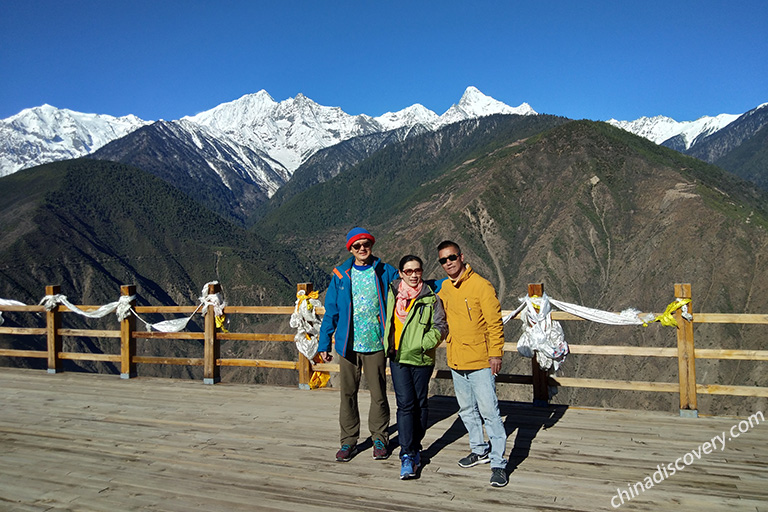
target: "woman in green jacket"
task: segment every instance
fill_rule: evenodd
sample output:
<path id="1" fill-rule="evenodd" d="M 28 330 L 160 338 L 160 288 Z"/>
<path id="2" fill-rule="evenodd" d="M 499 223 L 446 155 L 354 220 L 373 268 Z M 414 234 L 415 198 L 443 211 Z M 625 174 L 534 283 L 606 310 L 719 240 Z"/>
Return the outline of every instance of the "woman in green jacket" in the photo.
<path id="1" fill-rule="evenodd" d="M 384 346 L 390 358 L 391 374 L 396 397 L 398 432 L 400 447 L 401 470 L 400 479 L 409 479 L 415 477 L 421 464 L 420 453 L 428 419 L 428 386 L 435 362 L 435 349 L 448 333 L 442 302 L 433 289 L 434 283 L 422 281 L 423 263 L 419 256 L 407 255 L 400 260 L 399 267 L 400 279 L 395 279 L 389 286 Z"/>

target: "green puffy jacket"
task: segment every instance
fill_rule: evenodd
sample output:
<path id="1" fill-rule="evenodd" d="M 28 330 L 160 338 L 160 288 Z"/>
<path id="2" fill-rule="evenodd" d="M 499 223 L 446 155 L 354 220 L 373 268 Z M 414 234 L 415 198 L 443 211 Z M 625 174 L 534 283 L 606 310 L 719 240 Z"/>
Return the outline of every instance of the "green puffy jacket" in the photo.
<path id="1" fill-rule="evenodd" d="M 395 333 L 394 322 L 395 309 L 397 292 L 401 279 L 396 279 L 389 285 L 384 345 L 386 353 L 399 363 L 420 366 L 433 366 L 435 362 L 435 352 L 436 348 L 448 333 L 448 326 L 445 319 L 445 312 L 440 299 L 433 290 L 434 285 L 430 282 L 425 281 L 420 294 L 415 298 L 407 316 L 397 351 L 394 350 L 394 337 Z"/>

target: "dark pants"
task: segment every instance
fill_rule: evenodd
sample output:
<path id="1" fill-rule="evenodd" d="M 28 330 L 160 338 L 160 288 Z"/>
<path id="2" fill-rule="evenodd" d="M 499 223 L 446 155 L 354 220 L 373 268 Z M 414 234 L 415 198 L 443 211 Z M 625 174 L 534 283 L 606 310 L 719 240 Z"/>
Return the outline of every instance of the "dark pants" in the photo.
<path id="1" fill-rule="evenodd" d="M 360 433 L 360 417 L 358 403 L 358 393 L 361 377 L 361 369 L 365 374 L 371 397 L 368 419 L 368 425 L 373 442 L 378 439 L 387 445 L 389 440 L 388 430 L 389 426 L 390 410 L 386 395 L 386 359 L 383 351 L 368 353 L 352 352 L 348 354 L 349 358 L 340 357 L 340 411 L 339 415 L 340 431 L 340 444 L 353 446 L 357 444 Z"/>
<path id="2" fill-rule="evenodd" d="M 392 379 L 396 397 L 399 443 L 401 447 L 400 458 L 404 455 L 414 456 L 423 449 L 421 443 L 424 437 L 428 424 L 428 387 L 434 366 L 417 366 L 399 363 L 391 359 L 390 366 Z"/>

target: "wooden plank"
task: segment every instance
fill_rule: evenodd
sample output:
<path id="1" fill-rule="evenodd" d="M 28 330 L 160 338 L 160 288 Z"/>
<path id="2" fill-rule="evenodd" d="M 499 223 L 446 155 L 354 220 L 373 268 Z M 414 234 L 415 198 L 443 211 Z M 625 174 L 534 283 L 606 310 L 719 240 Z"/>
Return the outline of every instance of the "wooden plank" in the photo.
<path id="1" fill-rule="evenodd" d="M 759 350 L 715 349 L 696 349 L 695 352 L 696 359 L 750 360 L 757 361 L 768 361 L 768 351 Z"/>
<path id="2" fill-rule="evenodd" d="M 312 368 L 315 371 L 338 373 L 340 370 L 340 365 L 337 363 L 313 363 Z"/>
<path id="3" fill-rule="evenodd" d="M 46 335 L 46 328 L 32 328 L 10 327 L 0 327 L 0 334 L 30 335 Z"/>
<path id="4" fill-rule="evenodd" d="M 253 341 L 265 341 L 288 342 L 294 342 L 295 334 L 254 333 L 218 333 L 217 336 L 220 340 Z"/>
<path id="5" fill-rule="evenodd" d="M 21 312 L 42 313 L 46 312 L 44 306 L 32 305 L 23 306 L 13 305 L 0 305 L 0 312 Z"/>
<path id="6" fill-rule="evenodd" d="M 191 315 L 199 310 L 199 306 L 135 306 L 134 311 L 138 314 L 147 314 L 151 313 L 170 314 L 183 314 L 188 316 Z"/>
<path id="7" fill-rule="evenodd" d="M 47 351 L 20 350 L 10 349 L 0 349 L 0 356 L 17 357 L 45 358 L 49 357 Z"/>
<path id="8" fill-rule="evenodd" d="M 63 360 L 93 361 L 97 361 L 120 362 L 120 354 L 109 354 L 87 353 L 59 352 L 59 358 Z"/>
<path id="9" fill-rule="evenodd" d="M 676 383 L 670 383 L 639 381 L 621 380 L 594 379 L 582 378 L 558 377 L 550 376 L 548 380 L 549 384 L 564 387 L 579 387 L 595 389 L 614 389 L 644 391 L 665 392 L 678 392 L 680 386 Z"/>
<path id="10" fill-rule="evenodd" d="M 287 369 L 294 370 L 298 370 L 298 362 L 294 361 L 261 360 L 253 359 L 217 359 L 216 364 L 220 366 L 258 367 L 275 368 Z"/>
<path id="11" fill-rule="evenodd" d="M 623 346 L 603 346 L 587 345 L 569 344 L 570 353 L 575 354 L 609 355 L 614 356 L 629 356 L 652 357 L 677 357 L 677 348 L 661 347 L 645 347 Z"/>
<path id="12" fill-rule="evenodd" d="M 203 358 L 190 358 L 168 357 L 137 356 L 136 356 L 132 359 L 135 363 L 146 364 L 157 364 L 180 365 L 203 366 L 204 362 Z"/>
<path id="13" fill-rule="evenodd" d="M 120 330 L 100 330 L 78 329 L 68 329 L 62 328 L 58 330 L 59 335 L 63 336 L 78 337 L 112 338 L 120 338 Z"/>
<path id="14" fill-rule="evenodd" d="M 693 313 L 694 323 L 714 323 L 737 324 L 768 324 L 768 315 L 764 314 L 736 314 L 714 313 Z"/>
<path id="15" fill-rule="evenodd" d="M 697 392 L 700 393 L 718 395 L 744 396 L 753 397 L 768 397 L 768 387 L 737 386 L 729 385 L 721 385 L 709 384 L 711 385 L 697 384 Z"/>
<path id="16" fill-rule="evenodd" d="M 227 305 L 225 309 L 225 314 L 256 314 L 279 315 L 286 315 L 290 316 L 294 311 L 294 306 L 235 306 Z"/>
<path id="17" fill-rule="evenodd" d="M 196 340 L 204 340 L 204 333 L 200 332 L 184 332 L 186 331 L 171 333 L 152 331 L 135 331 L 132 333 L 135 338 L 148 339 L 163 339 Z"/>

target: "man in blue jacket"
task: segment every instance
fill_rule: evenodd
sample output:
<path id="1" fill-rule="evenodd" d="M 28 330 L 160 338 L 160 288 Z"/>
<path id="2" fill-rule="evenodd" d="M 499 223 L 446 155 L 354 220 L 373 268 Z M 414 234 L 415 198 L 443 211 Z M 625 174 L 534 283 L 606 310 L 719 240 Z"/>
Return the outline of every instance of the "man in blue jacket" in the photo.
<path id="1" fill-rule="evenodd" d="M 320 330 L 318 352 L 325 362 L 331 362 L 331 337 L 335 334 L 335 349 L 340 358 L 340 410 L 339 415 L 341 448 L 336 455 L 336 461 L 347 462 L 355 455 L 360 431 L 360 416 L 358 406 L 358 393 L 362 369 L 365 374 L 371 397 L 368 424 L 374 446 L 373 458 L 379 460 L 388 458 L 388 433 L 390 413 L 386 392 L 386 357 L 383 344 L 384 322 L 386 315 L 387 285 L 398 276 L 398 270 L 373 256 L 372 249 L 375 242 L 373 235 L 363 228 L 355 227 L 347 235 L 346 247 L 352 256 L 333 270 L 333 275 L 325 299 L 325 312 Z"/>

